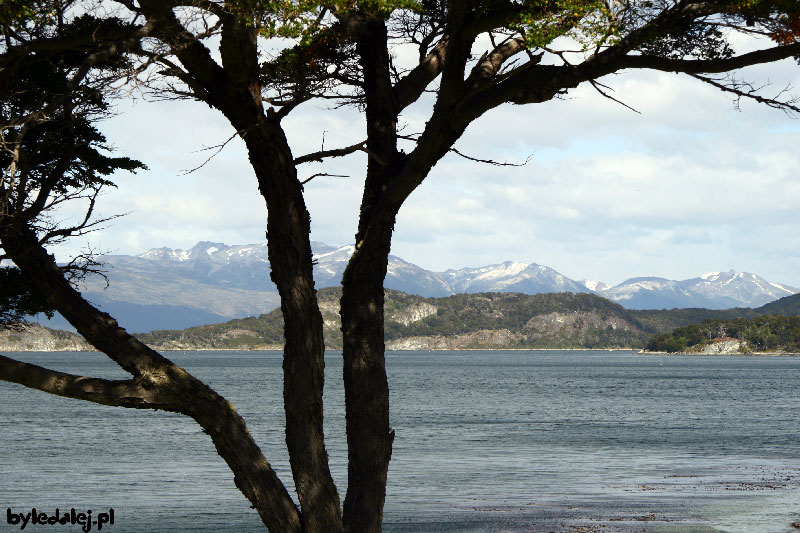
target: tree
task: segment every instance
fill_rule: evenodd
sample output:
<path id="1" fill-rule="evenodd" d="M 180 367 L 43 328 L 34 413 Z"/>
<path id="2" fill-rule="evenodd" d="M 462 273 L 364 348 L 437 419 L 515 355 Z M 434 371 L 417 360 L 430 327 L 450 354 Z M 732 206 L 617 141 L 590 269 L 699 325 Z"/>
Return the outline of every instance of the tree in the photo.
<path id="1" fill-rule="evenodd" d="M 67 22 L 51 13 L 36 20 L 26 13 L 24 4 L 8 4 L 0 14 L 7 48 L 0 64 L 0 167 L 4 170 L 0 190 L 0 213 L 5 227 L 32 230 L 36 235 L 40 245 L 53 244 L 88 231 L 109 219 L 93 219 L 95 202 L 102 188 L 114 185 L 104 177 L 118 170 L 134 171 L 145 167 L 139 161 L 106 155 L 105 139 L 93 123 L 108 112 L 109 83 L 118 79 L 128 65 L 92 41 L 101 35 L 95 32 L 125 32 L 124 24 L 114 19 L 100 21 L 86 14 Z M 20 325 L 23 316 L 44 313 L 52 318 L 54 309 L 43 292 L 37 289 L 16 267 L 6 267 L 0 270 L 0 324 L 10 328 Z M 88 202 L 84 219 L 71 225 L 59 225 L 49 214 L 61 204 L 83 200 Z M 95 265 L 89 254 L 61 267 L 62 271 L 73 283 L 92 271 Z M 10 44 L 14 39 L 21 42 L 16 48 Z M 8 254 L 1 254 L 0 259 L 9 259 Z"/>
<path id="2" fill-rule="evenodd" d="M 192 417 L 211 437 L 219 453 L 235 474 L 236 483 L 271 531 L 380 531 L 393 434 L 389 424 L 389 396 L 384 357 L 383 285 L 395 219 L 402 205 L 473 121 L 503 104 L 536 104 L 556 98 L 585 83 L 612 99 L 601 77 L 631 69 L 653 69 L 686 74 L 740 98 L 750 98 L 788 112 L 800 111 L 791 98 L 765 97 L 758 88 L 729 74 L 739 68 L 800 56 L 798 0 L 633 1 L 614 3 L 598 0 L 489 0 L 472 2 L 392 0 L 273 1 L 259 0 L 117 0 L 119 18 L 131 25 L 127 37 L 139 39 L 136 45 L 114 45 L 120 54 L 141 60 L 139 83 L 165 97 L 194 99 L 221 111 L 244 142 L 268 213 L 267 230 L 272 279 L 278 288 L 284 320 L 284 401 L 287 445 L 299 504 L 298 508 L 261 453 L 235 409 L 212 390 L 120 328 L 113 319 L 90 306 L 68 284 L 30 226 L 1 225 L 0 240 L 6 253 L 88 341 L 133 375 L 129 381 L 108 381 L 66 375 L 3 358 L 0 363 L 1 378 L 56 394 L 113 405 L 174 411 Z M 357 150 L 369 154 L 354 250 L 342 281 L 341 316 L 348 453 L 348 488 L 342 505 L 330 474 L 322 429 L 323 353 L 322 320 L 314 288 L 309 237 L 310 219 L 297 169 L 303 163 L 344 156 Z M 280 122 L 302 103 L 319 98 L 364 109 L 365 141 L 356 145 L 297 156 L 292 152 Z M 435 102 L 424 130 L 417 135 L 402 134 L 397 125 L 402 112 L 426 92 L 434 92 Z M 27 57 L 41 40 L 27 41 L 8 32 L 4 61 L 15 55 Z M 749 36 L 763 45 L 757 51 L 737 53 L 729 39 L 736 34 Z M 399 65 L 391 50 L 403 46 L 416 48 L 418 59 L 413 65 Z M 290 39 L 293 44 L 273 54 L 276 38 Z M 409 152 L 401 150 L 400 141 L 412 142 Z M 209 49 L 219 39 L 218 59 Z"/>
<path id="3" fill-rule="evenodd" d="M 0 272 L 0 327 L 13 329 L 21 326 L 24 322 L 24 317 L 43 313 L 50 317 L 54 314 L 53 308 L 48 304 L 46 296 L 38 292 L 16 267 L 1 267 Z"/>

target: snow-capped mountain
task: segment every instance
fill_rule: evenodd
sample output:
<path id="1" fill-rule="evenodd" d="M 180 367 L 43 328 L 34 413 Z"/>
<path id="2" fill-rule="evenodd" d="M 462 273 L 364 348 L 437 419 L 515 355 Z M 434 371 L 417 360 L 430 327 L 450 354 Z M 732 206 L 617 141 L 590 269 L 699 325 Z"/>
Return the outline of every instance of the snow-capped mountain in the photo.
<path id="1" fill-rule="evenodd" d="M 267 244 L 229 246 L 221 243 L 201 242 L 189 250 L 174 250 L 167 248 L 152 249 L 136 257 L 152 261 L 173 272 L 179 272 L 197 281 L 215 286 L 262 290 L 278 292 L 269 277 L 269 266 Z M 436 296 L 454 294 L 453 290 L 436 275 L 398 257 L 390 255 L 387 276 L 387 287 L 409 293 Z M 319 288 L 339 285 L 348 262 L 355 249 L 352 245 L 336 247 L 319 242 L 311 241 L 315 264 L 314 269 L 315 284 Z M 121 256 L 106 256 L 105 261 L 115 264 Z"/>
<path id="2" fill-rule="evenodd" d="M 530 294 L 553 292 L 590 292 L 584 285 L 564 276 L 551 268 L 533 263 L 529 264 L 517 262 L 506 262 L 499 264 L 476 268 L 465 268 L 457 270 L 448 270 L 439 274 L 448 284 L 451 289 L 452 293 L 501 292 L 518 292 Z"/>
<path id="3" fill-rule="evenodd" d="M 99 278 L 86 280 L 83 290 L 88 298 L 116 317 L 126 327 L 134 331 L 181 328 L 267 312 L 279 305 L 277 291 L 269 276 L 267 244 L 235 245 L 202 241 L 189 250 L 152 249 L 137 256 L 109 255 L 102 258 L 110 283 L 109 287 Z M 696 278 L 678 281 L 661 278 L 632 278 L 612 288 L 602 282 L 586 280 L 575 281 L 546 266 L 533 263 L 507 262 L 475 268 L 452 269 L 441 272 L 430 271 L 395 256 L 390 256 L 385 284 L 387 288 L 424 296 L 436 297 L 462 293 L 491 292 L 520 292 L 530 294 L 554 292 L 592 292 L 633 309 L 704 307 L 708 308 L 755 307 L 800 291 L 795 288 L 767 281 L 754 274 L 730 272 L 712 272 Z M 318 288 L 339 285 L 346 266 L 354 250 L 353 246 L 333 246 L 313 241 L 315 283 Z"/>
<path id="4" fill-rule="evenodd" d="M 686 280 L 686 286 L 695 293 L 703 295 L 712 300 L 729 298 L 738 301 L 745 301 L 750 303 L 752 307 L 757 307 L 786 296 L 797 293 L 798 289 L 777 283 L 771 283 L 754 274 L 743 272 L 739 273 L 732 270 L 726 272 L 711 272 L 692 280 Z"/>
<path id="5" fill-rule="evenodd" d="M 269 264 L 267 248 L 266 244 L 231 246 L 221 243 L 203 241 L 188 250 L 174 250 L 167 248 L 152 249 L 135 257 L 151 262 L 166 270 L 186 276 L 195 281 L 215 286 L 274 291 L 275 289 L 268 278 Z M 104 261 L 113 265 L 119 256 L 105 256 Z"/>
<path id="6" fill-rule="evenodd" d="M 789 286 L 769 282 L 754 274 L 748 273 L 738 273 L 732 270 L 727 272 L 711 272 L 699 277 L 680 281 L 654 277 L 631 278 L 616 286 L 595 291 L 599 294 L 617 302 L 630 309 L 647 309 L 701 307 L 713 309 L 722 309 L 736 307 L 758 307 L 774 300 L 800 292 L 800 290 Z"/>
<path id="7" fill-rule="evenodd" d="M 705 298 L 690 291 L 682 286 L 682 282 L 658 277 L 639 277 L 626 280 L 620 284 L 597 292 L 603 296 L 631 309 L 666 309 L 688 307 L 707 307 L 709 303 Z M 737 307 L 736 303 L 726 307 Z"/>

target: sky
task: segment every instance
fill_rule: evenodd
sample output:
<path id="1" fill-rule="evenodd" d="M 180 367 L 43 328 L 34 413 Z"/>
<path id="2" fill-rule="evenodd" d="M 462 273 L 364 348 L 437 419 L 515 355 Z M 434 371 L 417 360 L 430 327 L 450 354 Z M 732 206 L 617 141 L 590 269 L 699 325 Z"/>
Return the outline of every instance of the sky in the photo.
<path id="1" fill-rule="evenodd" d="M 613 96 L 639 111 L 634 112 L 582 85 L 562 99 L 536 105 L 498 107 L 471 125 L 455 148 L 477 158 L 528 164 L 518 167 L 488 166 L 448 154 L 400 209 L 391 253 L 429 270 L 482 266 L 511 260 L 546 265 L 575 280 L 588 279 L 612 284 L 643 275 L 685 280 L 712 271 L 733 270 L 758 274 L 770 281 L 800 287 L 800 120 L 754 102 L 743 102 L 739 111 L 724 93 L 691 78 L 670 73 L 643 71 L 617 74 L 600 80 L 614 89 Z M 241 140 L 235 139 L 197 171 L 212 152 L 203 149 L 226 141 L 234 131 L 219 113 L 198 102 L 154 102 L 141 99 L 118 103 L 116 115 L 99 126 L 118 153 L 141 159 L 150 170 L 115 176 L 118 188 L 105 193 L 97 209 L 104 216 L 126 213 L 102 230 L 54 249 L 60 261 L 88 246 L 99 252 L 134 255 L 155 247 L 190 248 L 200 240 L 242 245 L 265 242 L 266 209 Z M 353 244 L 366 159 L 363 153 L 299 167 L 301 179 L 321 171 L 348 177 L 317 177 L 304 187 L 312 221 L 312 239 L 332 245 Z M 325 148 L 343 147 L 364 139 L 364 119 L 355 109 L 332 109 L 323 103 L 310 102 L 292 112 L 283 122 L 295 156 Z M 800 66 L 791 60 L 739 72 L 746 79 L 770 85 L 763 94 L 774 94 L 790 83 L 800 92 Z M 432 105 L 429 98 L 407 109 L 400 122 L 406 133 L 420 132 Z"/>

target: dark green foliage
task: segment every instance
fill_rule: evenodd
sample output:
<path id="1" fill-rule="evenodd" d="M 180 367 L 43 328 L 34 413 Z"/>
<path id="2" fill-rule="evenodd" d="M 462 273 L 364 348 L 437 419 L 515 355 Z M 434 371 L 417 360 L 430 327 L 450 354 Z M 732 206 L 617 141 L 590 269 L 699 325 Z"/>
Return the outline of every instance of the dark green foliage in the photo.
<path id="1" fill-rule="evenodd" d="M 619 317 L 638 325 L 637 321 L 621 306 L 596 295 L 567 293 L 527 295 L 518 293 L 480 293 L 476 294 L 460 294 L 442 298 L 415 298 L 435 305 L 438 309 L 437 314 L 405 326 L 398 323 L 386 323 L 386 339 L 412 336 L 441 335 L 449 336 L 468 333 L 478 330 L 508 329 L 512 331 L 521 331 L 532 317 L 552 313 L 596 312 Z M 391 315 L 387 308 L 387 317 Z"/>
<path id="2" fill-rule="evenodd" d="M 648 341 L 646 349 L 652 351 L 680 352 L 704 345 L 722 338 L 734 338 L 746 342 L 750 349 L 756 351 L 781 351 L 800 354 L 800 316 L 769 315 L 750 319 L 740 318 L 729 320 L 712 319 L 703 321 L 702 323 L 676 329 L 670 333 L 663 333 L 655 336 Z"/>
<path id="3" fill-rule="evenodd" d="M 667 333 L 676 328 L 694 324 L 698 324 L 708 319 L 728 320 L 741 317 L 750 318 L 765 314 L 758 309 L 744 308 L 739 308 L 723 310 L 715 310 L 700 308 L 677 309 L 667 310 L 630 310 L 629 313 L 639 321 L 646 329 L 655 333 Z"/>
<path id="4" fill-rule="evenodd" d="M 17 268 L 9 267 L 0 267 L 0 328 L 16 327 L 21 326 L 21 322 L 24 316 L 42 313 L 49 317 L 53 317 L 54 311 L 46 297 L 34 289 L 28 281 Z"/>
<path id="5" fill-rule="evenodd" d="M 653 351 L 678 352 L 713 339 L 713 328 L 725 323 L 727 335 L 734 336 L 745 329 L 753 346 L 772 346 L 793 330 L 784 328 L 779 336 L 772 330 L 745 328 L 749 321 L 767 313 L 776 314 L 780 308 L 788 312 L 800 305 L 800 295 L 790 296 L 757 309 L 741 308 L 726 310 L 690 309 L 656 310 L 628 310 L 613 302 L 595 295 L 566 293 L 528 295 L 516 293 L 494 293 L 462 294 L 441 298 L 427 298 L 391 290 L 385 290 L 385 339 L 389 341 L 412 337 L 472 335 L 481 330 L 506 330 L 520 339 L 508 347 L 521 348 L 580 348 L 595 349 L 644 347 Z M 229 322 L 173 331 L 156 331 L 141 335 L 145 342 L 166 346 L 170 343 L 183 343 L 200 348 L 243 349 L 283 344 L 283 323 L 280 311 L 276 310 L 256 318 L 235 319 Z M 318 297 L 326 324 L 324 330 L 327 346 L 341 348 L 338 311 L 341 288 L 320 289 Z M 397 318 L 424 303 L 436 307 L 436 313 L 405 325 Z M 565 317 L 575 317 L 570 327 L 560 328 L 532 325 L 536 320 L 552 313 Z M 470 348 L 487 348 L 478 338 Z M 611 320 L 629 327 L 612 327 Z"/>
<path id="6" fill-rule="evenodd" d="M 760 315 L 775 314 L 789 316 L 793 316 L 800 315 L 800 293 L 785 297 L 765 305 L 756 310 Z"/>
<path id="7" fill-rule="evenodd" d="M 698 22 L 681 31 L 661 36 L 642 47 L 642 52 L 647 55 L 652 55 L 674 59 L 694 58 L 707 60 L 729 58 L 733 56 L 734 52 L 724 35 L 716 26 Z"/>
<path id="8" fill-rule="evenodd" d="M 255 317 L 236 319 L 220 324 L 213 324 L 194 327 L 183 330 L 159 330 L 137 335 L 142 341 L 149 344 L 182 343 L 190 343 L 199 348 L 216 348 L 220 349 L 237 348 L 246 349 L 251 347 L 283 343 L 283 322 L 282 315 L 278 310 Z"/>
<path id="9" fill-rule="evenodd" d="M 106 139 L 95 126 L 98 120 L 109 114 L 110 83 L 131 65 L 123 54 L 94 55 L 103 58 L 88 64 L 86 58 L 104 50 L 112 40 L 131 33 L 135 28 L 115 18 L 99 19 L 85 14 L 65 24 L 49 17 L 29 18 L 25 6 L 20 4 L 3 14 L 18 16 L 18 22 L 24 21 L 24 37 L 4 26 L 5 49 L 0 55 L 0 168 L 4 169 L 0 191 L 0 224 L 36 233 L 42 244 L 58 242 L 71 236 L 85 233 L 99 222 L 92 217 L 95 200 L 102 187 L 114 185 L 107 177 L 119 170 L 133 171 L 146 168 L 141 162 L 125 157 L 111 157 Z M 32 314 L 53 312 L 45 298 L 34 291 L 17 269 L 3 269 L 0 279 L 0 323 L 8 325 Z M 86 200 L 86 218 L 72 227 L 61 225 L 51 215 L 60 204 L 73 200 Z M 65 267 L 71 280 L 79 279 L 95 266 L 91 258 L 85 257 Z M 49 43 L 33 52 L 24 44 L 38 40 Z"/>
<path id="10" fill-rule="evenodd" d="M 66 49 L 48 54 L 25 55 L 24 61 L 14 62 L 5 68 L 0 80 L 0 121 L 3 125 L 3 142 L 10 146 L 19 142 L 21 154 L 18 171 L 27 184 L 27 191 L 33 191 L 45 186 L 56 194 L 66 194 L 71 190 L 86 187 L 97 188 L 114 184 L 105 178 L 117 170 L 133 171 L 146 168 L 141 162 L 125 157 L 111 157 L 103 153 L 107 151 L 105 138 L 93 124 L 98 118 L 108 113 L 108 104 L 103 94 L 104 87 L 85 83 L 73 88 L 69 85 L 70 77 L 91 50 Z M 59 29 L 58 37 L 80 40 L 87 33 L 112 31 L 122 24 L 114 19 L 102 21 L 85 16 Z M 115 70 L 126 65 L 125 56 L 114 56 L 115 62 L 95 65 L 98 70 Z M 0 155 L 0 166 L 7 169 L 12 161 L 12 152 L 2 151 Z M 40 112 L 42 118 L 33 118 Z M 91 43 L 95 49 L 99 43 Z"/>
<path id="11" fill-rule="evenodd" d="M 648 341 L 647 349 L 653 351 L 679 352 L 701 343 L 696 333 L 699 324 L 725 324 L 727 335 L 751 342 L 756 341 L 753 346 L 765 346 L 771 342 L 770 337 L 758 338 L 755 332 L 750 340 L 735 335 L 750 322 L 756 323 L 760 317 L 779 315 L 796 319 L 800 312 L 800 293 L 779 299 L 755 309 L 747 308 L 740 308 L 724 310 L 711 310 L 698 308 L 663 310 L 642 310 L 630 311 L 648 330 L 660 333 Z M 789 352 L 794 348 L 781 348 Z"/>

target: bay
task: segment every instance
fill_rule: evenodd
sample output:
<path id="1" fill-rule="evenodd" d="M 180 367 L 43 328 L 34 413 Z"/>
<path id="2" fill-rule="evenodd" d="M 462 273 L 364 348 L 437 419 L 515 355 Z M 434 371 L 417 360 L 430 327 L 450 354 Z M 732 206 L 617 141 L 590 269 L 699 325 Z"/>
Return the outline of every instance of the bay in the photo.
<path id="1" fill-rule="evenodd" d="M 629 351 L 468 351 L 460 352 L 395 352 L 387 354 L 395 442 L 387 490 L 385 532 L 483 531 L 793 531 L 791 524 L 800 520 L 800 357 L 705 357 L 640 355 Z M 233 476 L 194 422 L 175 414 L 107 407 L 53 396 L 0 381 L 0 511 L 29 512 L 33 506 L 47 513 L 71 508 L 98 513 L 114 508 L 115 522 L 103 531 L 263 531 L 258 517 L 233 484 Z M 283 440 L 281 354 L 277 352 L 174 352 L 167 355 L 234 402 L 269 461 L 291 490 L 291 476 Z M 340 353 L 326 355 L 326 436 L 333 475 L 343 495 L 346 488 L 346 457 Z M 14 357 L 50 368 L 97 377 L 122 378 L 127 375 L 98 353 L 23 353 Z M 7 523 L 5 512 L 0 520 L 0 531 L 19 531 L 21 526 Z M 55 526 L 68 531 L 79 527 Z"/>

